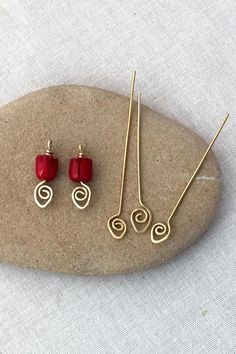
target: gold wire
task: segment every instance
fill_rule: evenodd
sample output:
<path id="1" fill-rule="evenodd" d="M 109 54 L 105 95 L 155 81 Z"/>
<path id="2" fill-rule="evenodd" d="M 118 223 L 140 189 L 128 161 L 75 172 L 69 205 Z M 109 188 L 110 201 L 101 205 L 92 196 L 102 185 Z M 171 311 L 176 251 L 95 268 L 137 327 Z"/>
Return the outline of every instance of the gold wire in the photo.
<path id="1" fill-rule="evenodd" d="M 143 204 L 142 197 L 141 181 L 140 162 L 140 131 L 141 109 L 141 93 L 139 93 L 138 96 L 138 108 L 137 117 L 138 115 L 137 124 L 137 140 L 136 144 L 137 166 L 137 173 L 138 195 L 138 200 L 141 207 L 142 208 L 137 208 L 132 211 L 131 216 L 131 222 L 134 229 L 136 233 L 143 233 L 149 228 L 152 218 L 152 214 L 149 208 L 148 208 Z M 141 228 L 137 228 L 137 224 L 145 224 L 144 228 L 140 229 Z"/>
<path id="2" fill-rule="evenodd" d="M 140 126 L 141 108 L 141 91 L 138 95 L 138 114 L 137 131 L 137 147 L 136 145 L 137 151 L 137 170 L 138 188 L 138 195 L 139 203 L 142 204 L 142 200 L 141 185 L 140 168 Z"/>
<path id="3" fill-rule="evenodd" d="M 127 228 L 127 226 L 124 220 L 120 218 L 118 218 L 121 214 L 122 213 L 123 201 L 124 187 L 126 168 L 128 146 L 130 131 L 130 127 L 132 112 L 132 108 L 134 91 L 136 72 L 135 70 L 132 75 L 131 82 L 131 87 L 129 105 L 128 120 L 126 133 L 125 144 L 123 159 L 122 171 L 121 178 L 121 183 L 119 201 L 119 206 L 118 213 L 117 213 L 110 217 L 107 223 L 108 229 L 112 237 L 116 238 L 117 239 L 121 239 L 125 235 Z M 117 230 L 119 234 L 116 233 Z"/>
<path id="4" fill-rule="evenodd" d="M 194 179 L 200 169 L 208 154 L 217 139 L 225 124 L 229 117 L 229 114 L 227 114 L 223 122 L 206 150 L 203 156 L 193 174 L 190 179 L 183 191 L 168 219 L 166 224 L 162 223 L 157 223 L 152 227 L 151 234 L 151 241 L 155 244 L 161 243 L 162 242 L 168 239 L 168 238 L 171 233 L 171 228 L 170 224 L 171 220 L 183 199 Z M 163 236 L 159 239 L 156 239 L 155 236 Z"/>
<path id="5" fill-rule="evenodd" d="M 80 185 L 74 189 L 71 196 L 72 196 L 72 200 L 74 204 L 77 208 L 81 210 L 84 209 L 89 205 L 91 197 L 91 191 L 90 187 L 86 184 L 82 182 L 80 182 Z"/>
<path id="6" fill-rule="evenodd" d="M 84 155 L 82 147 L 82 145 L 80 142 L 79 147 L 79 151 L 78 155 L 79 157 L 83 157 Z"/>
<path id="7" fill-rule="evenodd" d="M 48 155 L 52 155 L 52 141 L 50 138 L 48 141 L 46 153 Z"/>
<path id="8" fill-rule="evenodd" d="M 126 134 L 125 144 L 125 148 L 124 152 L 123 161 L 122 173 L 121 182 L 120 197 L 119 208 L 119 212 L 117 213 L 121 214 L 123 203 L 123 199 L 124 183 L 126 168 L 127 157 L 128 145 L 129 139 L 130 127 L 132 112 L 133 97 L 134 91 L 135 79 L 136 75 L 136 71 L 134 71 L 132 76 L 131 83 L 131 88 L 129 105 L 128 122 Z"/>

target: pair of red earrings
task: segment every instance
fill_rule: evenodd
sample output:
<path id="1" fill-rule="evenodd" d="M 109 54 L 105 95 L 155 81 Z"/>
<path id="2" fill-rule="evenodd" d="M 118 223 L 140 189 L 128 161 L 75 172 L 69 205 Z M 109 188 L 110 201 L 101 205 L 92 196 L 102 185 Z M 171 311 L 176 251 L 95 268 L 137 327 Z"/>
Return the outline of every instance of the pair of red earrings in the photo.
<path id="1" fill-rule="evenodd" d="M 52 141 L 49 139 L 47 149 L 45 154 L 39 155 L 36 158 L 35 165 L 35 169 L 36 175 L 40 182 L 35 188 L 34 193 L 34 197 L 35 203 L 41 208 L 46 208 L 51 201 L 53 197 L 53 190 L 50 186 L 44 183 L 51 181 L 56 178 L 58 170 L 59 163 L 57 158 L 53 156 L 52 147 Z M 80 143 L 79 148 L 79 153 L 77 157 L 70 159 L 68 172 L 70 180 L 74 182 L 79 183 L 79 186 L 74 189 L 72 193 L 72 200 L 76 207 L 80 209 L 85 209 L 89 205 L 91 197 L 91 191 L 89 187 L 86 183 L 92 179 L 92 160 L 84 155 L 82 151 L 82 147 Z"/>

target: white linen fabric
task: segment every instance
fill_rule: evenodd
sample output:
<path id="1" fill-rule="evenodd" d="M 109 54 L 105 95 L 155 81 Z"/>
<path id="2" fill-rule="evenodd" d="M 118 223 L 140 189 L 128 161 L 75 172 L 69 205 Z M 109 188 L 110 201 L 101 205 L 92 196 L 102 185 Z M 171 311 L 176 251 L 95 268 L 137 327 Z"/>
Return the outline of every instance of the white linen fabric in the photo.
<path id="1" fill-rule="evenodd" d="M 235 0 L 160 0 L 138 1 L 78 0 L 0 0 L 0 106 L 5 104 L 23 95 L 46 86 L 62 84 L 80 84 L 100 87 L 124 95 L 128 95 L 130 75 L 133 69 L 137 70 L 137 88 L 142 90 L 144 104 L 169 116 L 190 127 L 209 141 L 227 112 L 231 112 L 231 118 L 214 148 L 222 167 L 224 185 L 221 204 L 215 219 L 206 235 L 195 245 L 169 263 L 146 272 L 112 277 L 75 277 L 19 268 L 9 265 L 0 264 L 0 354 L 48 353 L 76 353 L 91 354 L 104 353 L 213 354 L 236 354 L 236 287 L 235 283 L 236 255 L 236 136 L 236 4 Z"/>

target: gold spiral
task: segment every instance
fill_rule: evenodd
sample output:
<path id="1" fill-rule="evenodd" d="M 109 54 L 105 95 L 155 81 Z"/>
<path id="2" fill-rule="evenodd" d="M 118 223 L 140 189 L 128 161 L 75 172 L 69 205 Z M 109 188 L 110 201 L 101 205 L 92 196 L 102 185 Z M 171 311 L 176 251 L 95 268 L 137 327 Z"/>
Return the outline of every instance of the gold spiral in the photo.
<path id="1" fill-rule="evenodd" d="M 167 240 L 171 232 L 170 224 L 168 220 L 167 224 L 162 223 L 158 223 L 154 224 L 151 230 L 151 239 L 152 243 L 157 244 Z"/>
<path id="2" fill-rule="evenodd" d="M 73 202 L 77 208 L 81 209 L 85 209 L 89 204 L 91 197 L 91 191 L 89 187 L 85 184 L 82 182 L 80 182 L 80 186 L 77 187 L 73 190 L 72 194 L 72 198 Z"/>
<path id="3" fill-rule="evenodd" d="M 116 214 L 109 218 L 109 219 L 107 223 L 108 229 L 112 237 L 116 239 L 122 239 L 124 236 L 127 230 L 127 226 L 124 220 L 120 218 L 119 217 L 120 214 Z"/>
<path id="4" fill-rule="evenodd" d="M 147 208 L 143 206 L 142 207 L 134 209 L 131 214 L 131 222 L 134 229 L 136 233 L 144 233 L 149 227 L 152 219 L 152 215 L 150 210 Z M 140 225 L 145 225 L 141 228 L 137 227 Z"/>
<path id="5" fill-rule="evenodd" d="M 34 198 L 35 202 L 40 208 L 44 208 L 48 206 L 48 205 L 51 201 L 53 196 L 53 191 L 51 187 L 47 185 L 43 184 L 47 181 L 45 180 L 44 180 L 38 184 L 35 188 L 34 193 Z"/>

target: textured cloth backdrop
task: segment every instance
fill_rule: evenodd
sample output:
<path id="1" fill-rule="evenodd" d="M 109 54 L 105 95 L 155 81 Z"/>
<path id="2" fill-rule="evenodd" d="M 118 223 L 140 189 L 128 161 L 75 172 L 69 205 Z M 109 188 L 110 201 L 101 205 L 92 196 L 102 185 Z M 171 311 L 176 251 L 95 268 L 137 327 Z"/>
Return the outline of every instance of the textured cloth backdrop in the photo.
<path id="1" fill-rule="evenodd" d="M 20 268 L 0 264 L 0 353 L 9 354 L 40 353 L 123 353 L 193 354 L 198 353 L 236 354 L 235 286 L 236 180 L 236 140 L 235 136 L 236 100 L 236 6 L 235 0 L 172 0 L 131 1 L 81 0 L 0 0 L 0 104 L 3 105 L 33 90 L 57 84 L 80 84 L 100 87 L 127 96 L 131 71 L 135 68 L 138 74 L 137 89 L 142 89 L 144 104 L 169 116 L 187 125 L 209 141 L 227 111 L 231 112 L 231 118 L 214 149 L 222 166 L 224 184 L 221 204 L 215 219 L 206 235 L 195 245 L 171 262 L 160 267 L 143 273 L 112 277 L 73 277 Z"/>

